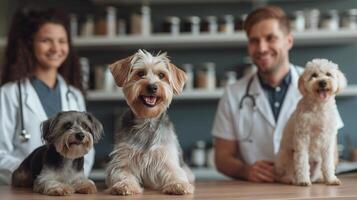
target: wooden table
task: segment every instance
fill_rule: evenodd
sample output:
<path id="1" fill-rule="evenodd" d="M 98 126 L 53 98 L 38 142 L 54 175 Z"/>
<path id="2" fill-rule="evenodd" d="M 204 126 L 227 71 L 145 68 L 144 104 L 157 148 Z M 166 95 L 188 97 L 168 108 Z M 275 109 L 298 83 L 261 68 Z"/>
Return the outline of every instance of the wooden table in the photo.
<path id="1" fill-rule="evenodd" d="M 352 173 L 339 176 L 343 184 L 342 186 L 327 186 L 323 184 L 315 184 L 310 187 L 303 187 L 278 184 L 262 184 L 239 181 L 216 181 L 198 182 L 195 184 L 196 190 L 194 195 L 176 196 L 165 195 L 155 191 L 146 190 L 143 194 L 131 196 L 114 196 L 103 192 L 104 188 L 104 184 L 99 184 L 99 193 L 92 195 L 74 194 L 74 195 L 63 197 L 60 199 L 73 200 L 88 200 L 97 199 L 104 200 L 111 199 L 115 200 L 122 199 L 142 199 L 146 200 L 187 199 L 217 200 L 234 199 L 328 199 L 357 199 L 357 173 Z M 0 200 L 31 200 L 54 199 L 60 197 L 52 197 L 34 193 L 29 189 L 13 189 L 8 186 L 0 186 Z"/>

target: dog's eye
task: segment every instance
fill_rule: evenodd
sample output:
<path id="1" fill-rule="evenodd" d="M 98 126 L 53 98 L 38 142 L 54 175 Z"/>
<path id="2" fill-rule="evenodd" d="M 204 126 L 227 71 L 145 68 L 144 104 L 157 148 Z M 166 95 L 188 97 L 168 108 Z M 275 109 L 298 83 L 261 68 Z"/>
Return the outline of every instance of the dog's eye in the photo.
<path id="1" fill-rule="evenodd" d="M 64 124 L 64 126 L 66 129 L 70 129 L 72 127 L 72 123 L 70 122 L 68 122 Z"/>
<path id="2" fill-rule="evenodd" d="M 159 79 L 161 79 L 165 78 L 165 74 L 163 73 L 159 73 L 159 76 L 158 74 Z"/>
<path id="3" fill-rule="evenodd" d="M 85 130 L 90 131 L 90 128 L 87 124 L 83 123 L 82 126 Z"/>
<path id="4" fill-rule="evenodd" d="M 314 73 L 310 76 L 313 78 L 317 78 L 318 76 L 318 74 L 316 73 Z"/>
<path id="5" fill-rule="evenodd" d="M 143 78 L 145 75 L 145 71 L 138 71 L 137 74 L 138 77 Z"/>
<path id="6" fill-rule="evenodd" d="M 331 77 L 332 77 L 332 75 L 329 71 L 328 73 L 327 71 L 326 76 Z"/>

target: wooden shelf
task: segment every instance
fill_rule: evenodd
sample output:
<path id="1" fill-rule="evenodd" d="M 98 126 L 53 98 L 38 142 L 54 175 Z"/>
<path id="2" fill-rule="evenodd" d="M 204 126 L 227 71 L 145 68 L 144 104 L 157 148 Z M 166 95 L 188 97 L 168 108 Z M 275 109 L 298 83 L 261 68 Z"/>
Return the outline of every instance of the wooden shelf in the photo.
<path id="1" fill-rule="evenodd" d="M 202 90 L 200 90 L 184 91 L 182 95 L 174 97 L 174 100 L 216 100 L 220 98 L 223 94 L 223 88 L 212 91 Z M 87 100 L 92 101 L 107 101 L 124 100 L 124 96 L 122 92 L 119 90 L 115 91 L 89 91 L 87 94 Z M 350 97 L 357 96 L 357 85 L 350 85 L 337 96 L 339 97 Z"/>
<path id="2" fill-rule="evenodd" d="M 230 34 L 221 33 L 215 34 L 202 34 L 196 35 L 186 34 L 182 34 L 175 36 L 168 34 L 154 34 L 147 36 L 133 35 L 114 37 L 92 36 L 94 37 L 79 37 L 74 39 L 74 46 L 78 49 L 92 50 L 105 49 L 127 49 L 150 48 L 206 48 L 245 47 L 247 40 L 245 33 L 240 31 Z M 357 43 L 357 30 L 347 30 L 331 31 L 317 30 L 315 31 L 293 32 L 296 47 L 297 46 L 326 45 L 349 44 Z M 6 43 L 4 39 L 0 39 L 0 48 L 4 47 Z"/>

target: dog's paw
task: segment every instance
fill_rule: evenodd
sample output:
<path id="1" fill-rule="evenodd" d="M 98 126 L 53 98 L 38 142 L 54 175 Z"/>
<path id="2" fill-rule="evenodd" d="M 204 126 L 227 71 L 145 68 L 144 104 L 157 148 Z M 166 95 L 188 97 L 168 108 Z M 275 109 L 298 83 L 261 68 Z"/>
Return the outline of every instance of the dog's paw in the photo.
<path id="1" fill-rule="evenodd" d="M 326 181 L 326 184 L 329 185 L 341 185 L 342 183 L 337 177 L 331 180 Z"/>
<path id="2" fill-rule="evenodd" d="M 76 186 L 76 191 L 77 193 L 86 194 L 93 194 L 97 192 L 97 189 L 93 181 L 89 180 L 85 181 L 84 181 L 77 185 Z"/>
<path id="3" fill-rule="evenodd" d="M 194 186 L 192 184 L 188 183 L 174 183 L 169 185 L 168 185 L 163 188 L 162 192 L 166 194 L 178 195 L 191 194 L 194 192 Z"/>
<path id="4" fill-rule="evenodd" d="M 139 194 L 143 192 L 143 190 L 140 186 L 139 184 L 135 183 L 130 183 L 122 181 L 120 182 L 118 182 L 112 186 L 109 190 L 112 195 L 130 195 Z"/>
<path id="5" fill-rule="evenodd" d="M 67 185 L 63 185 L 65 184 L 55 187 L 49 188 L 48 190 L 44 191 L 44 194 L 52 196 L 65 196 L 73 194 L 75 191 L 71 186 Z"/>
<path id="6" fill-rule="evenodd" d="M 301 186 L 311 186 L 312 183 L 309 181 L 297 181 L 299 182 L 295 182 L 294 185 Z"/>

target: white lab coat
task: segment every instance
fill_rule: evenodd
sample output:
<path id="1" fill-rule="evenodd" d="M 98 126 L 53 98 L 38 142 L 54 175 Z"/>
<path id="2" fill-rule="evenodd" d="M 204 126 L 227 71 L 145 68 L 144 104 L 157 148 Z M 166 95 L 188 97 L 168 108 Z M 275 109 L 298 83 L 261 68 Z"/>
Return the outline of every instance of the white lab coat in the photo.
<path id="1" fill-rule="evenodd" d="M 20 137 L 21 125 L 20 121 L 19 96 L 19 90 L 16 82 L 7 83 L 0 88 L 0 184 L 10 184 L 11 180 L 11 174 L 28 155 L 36 148 L 44 144 L 41 138 L 42 132 L 41 134 L 40 123 L 48 118 L 38 96 L 29 79 L 26 79 L 21 82 L 22 98 L 24 127 L 31 136 L 28 142 L 21 142 Z M 79 90 L 71 86 L 70 85 L 68 94 L 68 86 L 60 75 L 58 75 L 58 82 L 60 85 L 62 111 L 74 110 L 81 111 L 85 111 L 85 104 L 84 99 Z M 91 150 L 85 157 L 85 162 L 84 173 L 88 176 L 94 160 L 94 150 Z"/>
<path id="2" fill-rule="evenodd" d="M 227 86 L 224 94 L 219 103 L 213 126 L 212 133 L 214 137 L 230 140 L 234 140 L 238 142 L 240 154 L 245 163 L 250 165 L 259 160 L 269 160 L 273 161 L 279 149 L 282 133 L 286 123 L 295 109 L 301 95 L 298 89 L 298 78 L 304 68 L 289 66 L 292 72 L 291 83 L 287 92 L 276 123 L 274 118 L 270 103 L 262 88 L 256 73 L 247 76 L 238 81 L 234 84 Z M 249 93 L 255 96 L 256 106 L 255 112 L 250 100 L 247 98 L 244 99 L 242 109 L 239 109 L 240 102 L 246 91 L 249 80 L 253 75 L 254 78 L 250 88 Z M 339 128 L 343 127 L 342 119 L 338 115 L 339 124 Z"/>

